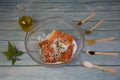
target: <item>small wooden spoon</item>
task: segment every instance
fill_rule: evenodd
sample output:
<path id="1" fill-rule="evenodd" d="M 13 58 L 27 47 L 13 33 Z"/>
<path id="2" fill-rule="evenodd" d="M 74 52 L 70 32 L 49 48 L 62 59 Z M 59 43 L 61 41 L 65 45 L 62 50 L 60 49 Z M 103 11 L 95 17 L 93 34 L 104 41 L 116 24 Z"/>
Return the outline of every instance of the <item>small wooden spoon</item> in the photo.
<path id="1" fill-rule="evenodd" d="M 109 38 L 97 39 L 99 40 L 89 39 L 85 42 L 90 45 L 95 44 L 99 42 L 101 42 L 113 40 L 116 38 L 114 37 L 109 37 Z"/>
<path id="2" fill-rule="evenodd" d="M 86 53 L 86 54 L 91 55 L 97 55 L 95 54 L 103 55 L 116 56 L 118 55 L 118 53 L 110 52 L 99 52 L 91 50 L 87 50 Z"/>
<path id="3" fill-rule="evenodd" d="M 78 25 L 82 25 L 88 20 L 96 15 L 96 13 L 94 12 L 88 16 L 81 21 L 76 24 Z"/>
<path id="4" fill-rule="evenodd" d="M 86 33 L 87 35 L 92 33 L 93 30 L 101 25 L 104 21 L 102 18 L 101 20 L 92 27 L 85 31 L 85 35 Z"/>
<path id="5" fill-rule="evenodd" d="M 116 69 L 106 67 L 95 65 L 90 62 L 86 61 L 84 61 L 82 62 L 83 66 L 84 66 L 88 68 L 94 68 L 106 71 L 114 73 L 116 73 Z"/>

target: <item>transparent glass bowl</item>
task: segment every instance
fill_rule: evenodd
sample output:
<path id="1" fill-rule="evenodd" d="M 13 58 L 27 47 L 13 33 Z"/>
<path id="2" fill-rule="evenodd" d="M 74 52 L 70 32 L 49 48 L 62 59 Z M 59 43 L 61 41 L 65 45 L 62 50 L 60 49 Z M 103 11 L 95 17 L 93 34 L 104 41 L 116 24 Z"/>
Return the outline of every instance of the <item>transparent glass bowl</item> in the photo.
<path id="1" fill-rule="evenodd" d="M 40 64 L 48 65 L 51 66 L 60 65 L 64 65 L 70 63 L 72 61 L 77 60 L 75 59 L 79 58 L 81 52 L 84 46 L 84 36 L 81 29 L 80 28 L 80 27 L 68 19 L 60 17 L 49 17 L 51 18 L 47 18 L 40 21 L 39 23 L 35 24 L 33 28 L 27 32 L 26 36 L 25 37 L 25 47 L 27 52 L 33 60 Z M 39 44 L 38 46 L 40 40 L 44 38 L 54 30 L 59 30 L 68 34 L 69 34 L 73 36 L 77 44 L 77 49 L 75 53 L 72 57 L 68 62 L 58 63 L 47 63 L 42 61 L 40 53 L 40 49 Z"/>

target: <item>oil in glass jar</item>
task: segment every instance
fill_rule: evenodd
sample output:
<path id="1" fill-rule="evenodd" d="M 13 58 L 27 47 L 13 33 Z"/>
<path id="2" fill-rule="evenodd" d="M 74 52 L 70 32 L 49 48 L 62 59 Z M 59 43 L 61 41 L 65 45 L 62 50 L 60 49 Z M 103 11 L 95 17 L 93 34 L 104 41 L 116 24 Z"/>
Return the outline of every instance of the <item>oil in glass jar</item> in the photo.
<path id="1" fill-rule="evenodd" d="M 20 16 L 18 20 L 18 23 L 21 27 L 24 32 L 28 32 L 33 26 L 33 21 L 31 17 L 32 16 L 25 15 L 25 6 L 22 2 L 21 4 L 17 5 L 17 11 L 19 12 Z"/>

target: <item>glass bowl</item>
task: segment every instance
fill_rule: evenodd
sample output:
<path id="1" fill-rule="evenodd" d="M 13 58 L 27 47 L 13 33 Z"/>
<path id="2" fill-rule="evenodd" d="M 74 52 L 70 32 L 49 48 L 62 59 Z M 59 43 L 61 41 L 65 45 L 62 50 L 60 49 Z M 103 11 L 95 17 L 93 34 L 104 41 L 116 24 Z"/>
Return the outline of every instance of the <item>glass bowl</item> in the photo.
<path id="1" fill-rule="evenodd" d="M 68 19 L 60 17 L 49 17 L 51 18 L 46 18 L 41 20 L 41 21 L 34 25 L 34 27 L 27 32 L 25 38 L 25 47 L 27 52 L 33 60 L 40 64 L 51 66 L 60 65 L 64 65 L 76 60 L 78 58 L 79 58 L 81 52 L 84 46 L 84 36 L 81 29 L 80 28 L 80 27 Z M 42 55 L 41 57 L 40 51 L 39 42 L 42 40 L 52 32 L 54 30 L 58 30 L 71 35 L 73 36 L 75 41 L 77 45 L 77 48 L 75 52 L 72 56 L 70 60 L 66 62 L 55 63 L 51 63 L 45 62 L 42 60 Z"/>

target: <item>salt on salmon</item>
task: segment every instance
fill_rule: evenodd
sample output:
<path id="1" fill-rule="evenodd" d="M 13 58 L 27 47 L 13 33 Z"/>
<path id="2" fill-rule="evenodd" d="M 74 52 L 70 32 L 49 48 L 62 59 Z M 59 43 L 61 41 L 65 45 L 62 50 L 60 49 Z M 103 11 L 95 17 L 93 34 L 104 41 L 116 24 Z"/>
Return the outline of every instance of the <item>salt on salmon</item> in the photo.
<path id="1" fill-rule="evenodd" d="M 72 56 L 73 52 L 74 44 L 72 43 L 74 39 L 72 35 L 67 34 L 58 30 L 54 30 L 51 32 L 52 33 L 48 35 L 44 40 L 39 42 L 39 45 L 41 49 L 42 60 L 45 62 L 53 63 L 58 62 L 66 62 L 70 60 Z"/>

